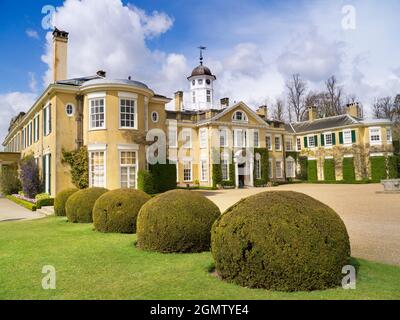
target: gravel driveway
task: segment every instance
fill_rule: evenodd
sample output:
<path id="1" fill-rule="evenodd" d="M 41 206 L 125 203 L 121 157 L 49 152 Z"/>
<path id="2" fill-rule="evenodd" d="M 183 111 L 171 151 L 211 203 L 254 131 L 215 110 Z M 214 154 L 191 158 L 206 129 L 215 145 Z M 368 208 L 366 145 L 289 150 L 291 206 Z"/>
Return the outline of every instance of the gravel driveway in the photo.
<path id="1" fill-rule="evenodd" d="M 346 224 L 349 234 L 351 242 L 352 256 L 387 263 L 400 265 L 400 194 L 377 194 L 376 191 L 382 191 L 383 187 L 379 184 L 352 185 L 328 184 L 294 184 L 270 188 L 258 188 L 234 190 L 202 191 L 207 197 L 218 205 L 223 211 L 241 199 L 254 194 L 265 191 L 290 190 L 304 193 L 313 197 L 328 205 L 338 213 Z"/>

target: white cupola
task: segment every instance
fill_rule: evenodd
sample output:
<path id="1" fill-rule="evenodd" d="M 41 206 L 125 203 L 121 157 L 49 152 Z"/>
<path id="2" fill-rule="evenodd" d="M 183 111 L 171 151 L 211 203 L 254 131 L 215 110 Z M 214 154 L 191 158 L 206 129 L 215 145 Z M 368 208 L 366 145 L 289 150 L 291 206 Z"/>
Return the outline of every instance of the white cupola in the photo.
<path id="1" fill-rule="evenodd" d="M 209 68 L 203 65 L 203 58 L 202 51 L 206 49 L 205 47 L 199 47 L 200 51 L 200 65 L 196 67 L 188 78 L 190 85 L 190 105 L 193 110 L 205 110 L 212 109 L 214 105 L 214 94 L 213 83 L 216 79 Z"/>

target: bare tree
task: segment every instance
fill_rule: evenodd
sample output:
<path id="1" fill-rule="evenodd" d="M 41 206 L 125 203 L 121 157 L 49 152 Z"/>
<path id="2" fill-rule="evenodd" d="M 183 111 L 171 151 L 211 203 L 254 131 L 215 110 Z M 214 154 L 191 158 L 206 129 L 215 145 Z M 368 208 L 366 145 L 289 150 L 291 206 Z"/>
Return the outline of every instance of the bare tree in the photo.
<path id="1" fill-rule="evenodd" d="M 344 113 L 344 109 L 342 103 L 342 99 L 343 91 L 342 87 L 339 86 L 337 80 L 335 76 L 331 76 L 325 83 L 327 91 L 327 99 L 328 97 L 327 110 L 326 109 L 325 112 L 326 116 L 332 116 L 339 115 Z"/>
<path id="2" fill-rule="evenodd" d="M 302 80 L 299 74 L 293 74 L 291 80 L 286 83 L 286 86 L 288 90 L 288 109 L 289 115 L 292 111 L 297 121 L 301 121 L 303 115 L 305 111 L 305 96 L 307 88 L 306 82 Z"/>
<path id="3" fill-rule="evenodd" d="M 276 102 L 273 115 L 274 119 L 281 121 L 284 121 L 284 109 L 285 105 L 283 99 L 277 99 Z"/>
<path id="4" fill-rule="evenodd" d="M 393 103 L 392 98 L 389 96 L 381 98 L 376 98 L 374 103 L 373 106 L 373 114 L 375 118 L 384 118 L 389 119 L 393 121 L 396 115 L 396 112 L 395 103 Z"/>

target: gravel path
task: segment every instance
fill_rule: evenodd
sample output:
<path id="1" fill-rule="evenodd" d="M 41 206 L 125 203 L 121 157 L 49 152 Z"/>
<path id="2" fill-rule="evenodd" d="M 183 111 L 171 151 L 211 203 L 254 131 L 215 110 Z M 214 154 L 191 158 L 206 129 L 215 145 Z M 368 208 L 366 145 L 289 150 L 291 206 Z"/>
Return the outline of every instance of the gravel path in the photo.
<path id="1" fill-rule="evenodd" d="M 206 196 L 217 204 L 220 208 L 223 211 L 241 199 L 254 194 L 265 191 L 290 190 L 304 193 L 313 197 L 330 206 L 341 216 L 347 227 L 351 241 L 352 255 L 355 257 L 392 264 L 400 265 L 400 194 L 378 194 L 377 191 L 382 191 L 383 187 L 379 184 L 352 185 L 326 184 L 295 184 L 269 188 L 258 188 L 235 190 L 203 191 Z"/>

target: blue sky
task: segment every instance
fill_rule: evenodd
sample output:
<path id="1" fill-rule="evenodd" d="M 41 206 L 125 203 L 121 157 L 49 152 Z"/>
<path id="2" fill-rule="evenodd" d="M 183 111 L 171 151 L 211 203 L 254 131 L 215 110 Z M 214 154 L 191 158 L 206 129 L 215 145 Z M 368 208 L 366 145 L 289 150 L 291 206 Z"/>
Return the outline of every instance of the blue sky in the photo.
<path id="1" fill-rule="evenodd" d="M 105 69 L 110 77 L 126 77 L 130 75 L 135 79 L 146 83 L 158 92 L 172 97 L 176 90 L 187 90 L 186 77 L 198 62 L 197 45 L 208 46 L 204 61 L 217 76 L 216 89 L 217 98 L 227 96 L 236 101 L 242 100 L 252 107 L 265 103 L 273 106 L 277 98 L 286 98 L 285 82 L 292 73 L 300 73 L 307 82 L 309 90 L 321 90 L 328 76 L 335 75 L 347 94 L 355 94 L 368 109 L 375 97 L 400 94 L 400 61 L 397 56 L 400 49 L 398 40 L 400 1 L 392 0 L 331 0 L 276 1 L 248 0 L 244 1 L 210 0 L 197 1 L 187 0 L 152 0 L 130 1 L 112 0 L 22 1 L 0 0 L 0 41 L 1 45 L 0 58 L 1 85 L 0 90 L 0 118 L 8 119 L 18 112 L 28 109 L 35 99 L 50 81 L 51 49 L 51 36 L 41 25 L 43 17 L 42 8 L 46 5 L 52 5 L 58 8 L 55 21 L 57 26 L 70 32 L 68 67 L 70 77 L 93 74 L 100 69 Z M 345 29 L 342 23 L 347 14 L 342 11 L 346 5 L 351 5 L 355 14 L 355 29 Z M 9 120 L 0 124 L 0 139 L 5 135 Z"/>

